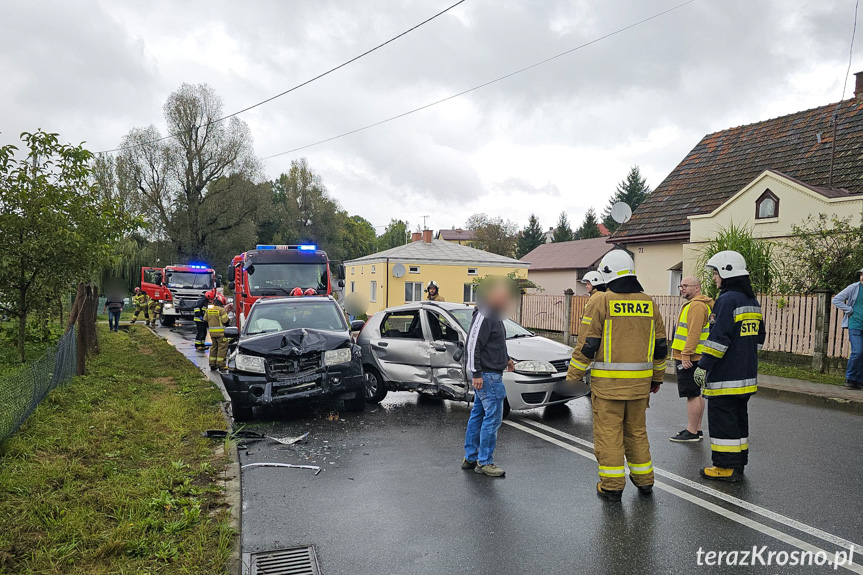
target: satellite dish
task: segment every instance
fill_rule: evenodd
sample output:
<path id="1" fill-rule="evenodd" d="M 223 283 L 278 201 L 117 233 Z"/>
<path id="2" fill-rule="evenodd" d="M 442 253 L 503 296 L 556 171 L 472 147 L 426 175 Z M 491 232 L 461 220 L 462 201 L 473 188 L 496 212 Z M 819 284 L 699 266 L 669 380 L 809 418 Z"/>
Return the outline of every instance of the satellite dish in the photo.
<path id="1" fill-rule="evenodd" d="M 611 216 L 614 221 L 620 224 L 626 223 L 632 217 L 632 210 L 629 205 L 623 202 L 616 202 L 611 209 Z"/>
<path id="2" fill-rule="evenodd" d="M 392 275 L 396 278 L 400 278 L 404 276 L 406 272 L 406 267 L 400 263 L 393 266 L 392 271 Z"/>

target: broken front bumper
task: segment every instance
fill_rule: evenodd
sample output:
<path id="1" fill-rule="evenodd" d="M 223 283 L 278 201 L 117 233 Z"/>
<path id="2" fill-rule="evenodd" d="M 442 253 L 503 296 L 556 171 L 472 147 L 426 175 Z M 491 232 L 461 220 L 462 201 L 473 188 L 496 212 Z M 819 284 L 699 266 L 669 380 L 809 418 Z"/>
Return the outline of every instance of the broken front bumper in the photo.
<path id="1" fill-rule="evenodd" d="M 358 361 L 347 364 L 318 369 L 313 371 L 275 379 L 265 375 L 231 370 L 221 374 L 223 383 L 233 403 L 245 407 L 264 407 L 305 400 L 351 399 L 364 394 L 364 379 L 361 365 Z"/>

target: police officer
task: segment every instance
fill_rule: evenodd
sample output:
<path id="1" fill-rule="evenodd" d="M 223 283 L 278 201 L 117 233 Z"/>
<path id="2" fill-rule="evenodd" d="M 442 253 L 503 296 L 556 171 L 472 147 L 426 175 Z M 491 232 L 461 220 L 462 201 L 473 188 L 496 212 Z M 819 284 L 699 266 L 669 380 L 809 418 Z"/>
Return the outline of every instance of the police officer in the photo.
<path id="1" fill-rule="evenodd" d="M 148 305 L 148 309 L 150 314 L 151 320 L 151 325 L 156 328 L 162 311 L 162 301 L 155 299 L 150 298 Z"/>
<path id="2" fill-rule="evenodd" d="M 597 293 L 605 292 L 606 290 L 605 280 L 599 272 L 595 271 L 590 271 L 585 274 L 579 282 L 585 285 L 589 295 L 593 296 Z"/>
<path id="3" fill-rule="evenodd" d="M 427 284 L 426 292 L 428 293 L 427 299 L 430 301 L 436 301 L 443 302 L 446 300 L 439 294 L 439 287 L 436 281 L 432 280 Z"/>
<path id="4" fill-rule="evenodd" d="M 133 320 L 129 323 L 133 324 L 137 321 L 139 314 L 143 311 L 146 322 L 146 325 L 150 325 L 150 319 L 148 311 L 148 301 L 149 299 L 146 293 L 142 291 L 140 287 L 134 287 L 134 294 L 132 300 L 134 307 Z"/>
<path id="5" fill-rule="evenodd" d="M 745 260 L 740 253 L 733 251 L 722 251 L 710 257 L 705 268 L 713 273 L 713 279 L 720 292 L 710 318 L 711 325 L 709 335 L 704 343 L 704 351 L 694 375 L 696 382 L 703 387 L 703 394 L 707 400 L 707 408 L 713 466 L 701 469 L 701 475 L 705 478 L 729 482 L 740 481 L 748 461 L 749 447 L 748 400 L 757 391 L 758 351 L 764 343 L 766 333 L 760 305 L 752 289 Z"/>
<path id="6" fill-rule="evenodd" d="M 209 290 L 200 296 L 193 309 L 196 331 L 195 346 L 196 350 L 202 351 L 206 349 L 207 323 L 206 314 L 209 306 L 215 296 L 214 290 Z"/>
<path id="7" fill-rule="evenodd" d="M 585 311 L 588 321 L 584 344 L 574 349 L 566 380 L 581 380 L 592 361 L 591 380 L 595 453 L 599 467 L 598 495 L 612 501 L 619 501 L 625 486 L 625 460 L 629 467 L 631 480 L 641 494 L 648 495 L 653 491 L 654 475 L 647 434 L 645 414 L 651 392 L 656 393 L 663 380 L 666 366 L 667 344 L 663 320 L 655 303 L 645 294 L 635 274 L 633 260 L 624 250 L 614 250 L 605 255 L 598 266 L 608 289 L 591 297 Z"/>
<path id="8" fill-rule="evenodd" d="M 226 367 L 227 342 L 224 336 L 224 327 L 228 325 L 229 321 L 227 310 L 225 308 L 227 301 L 223 294 L 216 294 L 212 305 L 207 308 L 206 317 L 206 321 L 212 341 L 209 354 L 209 366 L 210 370 L 216 370 Z"/>

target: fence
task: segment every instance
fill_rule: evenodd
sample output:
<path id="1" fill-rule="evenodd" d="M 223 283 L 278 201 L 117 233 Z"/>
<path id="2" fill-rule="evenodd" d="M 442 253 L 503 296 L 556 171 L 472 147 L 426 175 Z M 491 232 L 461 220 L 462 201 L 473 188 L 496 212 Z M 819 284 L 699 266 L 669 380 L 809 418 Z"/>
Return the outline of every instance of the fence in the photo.
<path id="1" fill-rule="evenodd" d="M 40 358 L 25 365 L 17 371 L 0 379 L 0 443 L 8 438 L 19 428 L 51 390 L 66 383 L 77 373 L 77 337 L 76 330 L 73 326 L 59 341 L 56 346 L 52 347 Z"/>
<path id="2" fill-rule="evenodd" d="M 814 355 L 816 351 L 816 326 L 818 322 L 817 307 L 819 295 L 786 295 L 782 296 L 759 296 L 767 332 L 764 349 L 768 351 L 784 352 L 802 355 Z M 538 330 L 564 332 L 566 313 L 566 296 L 532 295 L 523 295 L 520 320 L 525 327 Z M 846 330 L 840 329 L 844 313 L 829 306 L 829 300 L 825 306 L 830 308 L 826 357 L 847 358 L 851 352 Z M 669 340 L 673 337 L 678 316 L 684 300 L 676 295 L 652 296 L 663 318 Z M 577 336 L 588 296 L 571 296 L 570 324 L 568 332 L 573 338 Z"/>

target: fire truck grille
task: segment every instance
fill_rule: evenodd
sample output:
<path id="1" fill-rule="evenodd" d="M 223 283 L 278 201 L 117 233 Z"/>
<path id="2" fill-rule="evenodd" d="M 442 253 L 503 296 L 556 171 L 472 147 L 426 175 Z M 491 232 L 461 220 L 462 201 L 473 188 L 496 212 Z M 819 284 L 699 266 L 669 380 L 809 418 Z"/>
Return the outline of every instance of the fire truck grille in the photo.
<path id="1" fill-rule="evenodd" d="M 313 371 L 320 367 L 321 363 L 321 353 L 314 353 L 301 356 L 297 358 L 273 358 L 269 360 L 268 365 L 270 374 L 277 377 L 287 375 L 293 375 Z"/>

